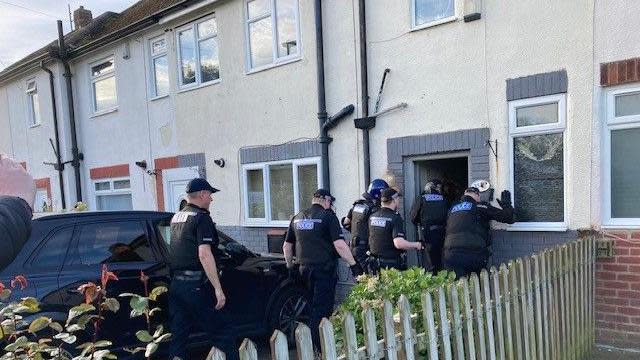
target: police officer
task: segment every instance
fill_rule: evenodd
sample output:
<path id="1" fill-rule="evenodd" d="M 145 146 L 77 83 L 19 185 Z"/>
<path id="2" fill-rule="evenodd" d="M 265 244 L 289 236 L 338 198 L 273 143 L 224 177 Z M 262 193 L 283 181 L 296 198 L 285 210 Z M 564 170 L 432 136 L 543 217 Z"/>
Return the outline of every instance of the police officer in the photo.
<path id="1" fill-rule="evenodd" d="M 333 312 L 337 279 L 336 269 L 337 265 L 337 258 L 340 257 L 348 263 L 354 277 L 363 273 L 361 266 L 355 261 L 343 236 L 339 221 L 331 208 L 335 198 L 326 189 L 318 189 L 313 196 L 311 207 L 300 212 L 292 218 L 285 239 L 283 251 L 287 266 L 292 274 L 295 270 L 294 257 L 294 244 L 295 246 L 295 257 L 299 268 L 299 272 L 306 287 L 311 304 L 311 314 L 310 325 L 314 346 L 319 349 L 319 331 L 318 327 L 322 318 L 329 318 Z"/>
<path id="2" fill-rule="evenodd" d="M 354 203 L 347 216 L 342 218 L 342 224 L 345 229 L 351 232 L 352 236 L 351 241 L 351 252 L 358 263 L 365 264 L 368 257 L 367 252 L 369 250 L 368 235 L 368 220 L 370 215 L 378 210 L 380 206 L 381 191 L 389 187 L 386 181 L 379 179 L 375 179 L 369 184 L 367 192 L 363 193 L 363 199 L 359 199 Z"/>
<path id="3" fill-rule="evenodd" d="M 436 273 L 442 269 L 442 251 L 444 243 L 445 231 L 448 209 L 448 205 L 443 196 L 443 185 L 440 180 L 434 179 L 425 184 L 423 193 L 418 197 L 415 200 L 410 211 L 411 220 L 418 228 L 427 253 L 429 257 L 429 261 L 422 264 L 426 269 Z"/>
<path id="4" fill-rule="evenodd" d="M 405 251 L 411 249 L 422 250 L 422 244 L 419 242 L 410 242 L 405 239 L 404 222 L 397 210 L 400 204 L 400 196 L 399 192 L 392 188 L 388 188 L 381 191 L 381 208 L 369 217 L 369 242 L 371 259 L 369 261 L 371 273 L 377 273 L 380 268 L 395 268 L 401 270 L 406 269 L 405 255 Z"/>
<path id="5" fill-rule="evenodd" d="M 511 203 L 511 193 L 506 190 L 501 193 L 501 199 L 496 200 L 502 209 L 489 205 L 490 197 L 486 199 L 484 195 L 491 193 L 489 182 L 479 180 L 466 189 L 460 201 L 451 208 L 447 222 L 443 261 L 445 269 L 455 272 L 458 278 L 480 271 L 486 267 L 490 254 L 489 246 L 491 245 L 490 230 L 490 221 L 494 220 L 499 222 L 511 224 L 514 222 L 514 210 Z"/>
<path id="6" fill-rule="evenodd" d="M 212 199 L 212 194 L 219 191 L 202 178 L 195 178 L 188 183 L 186 190 L 186 206 L 174 215 L 171 221 L 170 262 L 172 277 L 169 292 L 169 305 L 171 332 L 170 359 L 187 359 L 186 345 L 191 331 L 194 326 L 220 340 L 216 345 L 226 354 L 227 358 L 234 359 L 238 357 L 233 333 L 221 310 L 225 306 L 226 298 L 218 274 L 217 262 L 214 254 L 219 242 L 218 235 L 208 209 Z"/>

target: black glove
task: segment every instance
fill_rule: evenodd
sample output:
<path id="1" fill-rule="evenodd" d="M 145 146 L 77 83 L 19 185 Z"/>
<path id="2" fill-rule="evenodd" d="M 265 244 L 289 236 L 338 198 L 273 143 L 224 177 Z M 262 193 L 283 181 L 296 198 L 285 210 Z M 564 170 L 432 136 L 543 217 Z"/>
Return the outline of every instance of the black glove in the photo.
<path id="1" fill-rule="evenodd" d="M 499 199 L 497 199 L 498 204 L 503 208 L 508 207 L 512 207 L 511 198 L 511 194 L 509 190 L 503 190 L 501 194 L 501 198 Z"/>
<path id="2" fill-rule="evenodd" d="M 296 282 L 298 281 L 300 277 L 299 267 L 298 265 L 294 265 L 288 268 L 287 267 L 288 273 L 288 279 L 292 282 Z"/>
<path id="3" fill-rule="evenodd" d="M 365 273 L 361 265 L 357 262 L 354 265 L 350 266 L 350 269 L 353 276 L 355 278 Z"/>

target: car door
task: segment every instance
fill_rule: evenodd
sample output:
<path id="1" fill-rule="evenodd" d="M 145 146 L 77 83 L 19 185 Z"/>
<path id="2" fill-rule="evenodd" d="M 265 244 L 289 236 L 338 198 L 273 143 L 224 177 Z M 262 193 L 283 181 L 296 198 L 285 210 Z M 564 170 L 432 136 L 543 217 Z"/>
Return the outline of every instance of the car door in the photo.
<path id="1" fill-rule="evenodd" d="M 63 302 L 70 306 L 74 306 L 84 301 L 83 296 L 76 289 L 84 283 L 93 282 L 99 285 L 103 265 L 117 276 L 119 280 L 109 282 L 106 288 L 108 297 L 119 299 L 122 308 L 115 314 L 108 314 L 102 326 L 103 337 L 114 340 L 117 344 L 126 345 L 135 342 L 135 331 L 147 328 L 142 316 L 134 319 L 129 318 L 130 308 L 128 298 L 118 298 L 121 293 L 134 293 L 144 295 L 146 290 L 140 278 L 142 270 L 151 279 L 157 278 L 157 273 L 162 271 L 164 264 L 158 260 L 158 256 L 150 243 L 147 222 L 142 219 L 113 219 L 77 224 L 76 236 L 59 278 Z"/>

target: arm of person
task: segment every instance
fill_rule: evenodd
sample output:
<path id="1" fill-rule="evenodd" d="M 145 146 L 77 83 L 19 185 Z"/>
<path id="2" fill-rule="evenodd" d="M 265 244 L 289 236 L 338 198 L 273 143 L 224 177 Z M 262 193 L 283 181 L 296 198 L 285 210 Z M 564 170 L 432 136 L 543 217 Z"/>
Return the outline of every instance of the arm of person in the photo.
<path id="1" fill-rule="evenodd" d="M 410 249 L 421 250 L 422 248 L 422 243 L 418 242 L 411 242 L 406 240 L 405 237 L 404 221 L 398 214 L 393 221 L 393 227 L 392 231 L 393 241 L 394 247 L 399 250 L 412 250 Z"/>
<path id="2" fill-rule="evenodd" d="M 287 268 L 290 268 L 294 266 L 293 259 L 294 255 L 293 250 L 294 252 L 294 245 L 296 242 L 296 238 L 294 228 L 293 229 L 294 223 L 294 219 L 292 218 L 285 236 L 285 240 L 283 244 L 283 253 L 286 263 Z"/>
<path id="3" fill-rule="evenodd" d="M 347 262 L 349 266 L 352 266 L 356 264 L 356 261 L 353 256 L 349 248 L 344 239 L 338 239 L 333 242 L 333 245 L 336 251 L 341 258 Z"/>
<path id="4" fill-rule="evenodd" d="M 488 219 L 503 223 L 509 224 L 513 224 L 515 221 L 514 215 L 514 211 L 513 207 L 509 205 L 505 205 L 502 209 L 495 207 L 489 204 L 484 204 L 478 206 L 479 211 Z"/>
<path id="5" fill-rule="evenodd" d="M 342 225 L 347 231 L 351 231 L 351 221 L 353 212 L 353 208 L 351 208 L 348 213 L 347 216 L 342 218 Z"/>
<path id="6" fill-rule="evenodd" d="M 212 251 L 212 247 L 217 247 L 219 243 L 219 240 L 215 225 L 209 215 L 202 215 L 199 220 L 196 232 L 196 237 L 198 244 L 198 257 L 206 274 L 214 289 L 216 300 L 216 304 L 215 309 L 218 310 L 225 306 L 226 298 L 219 279 L 217 265 Z"/>

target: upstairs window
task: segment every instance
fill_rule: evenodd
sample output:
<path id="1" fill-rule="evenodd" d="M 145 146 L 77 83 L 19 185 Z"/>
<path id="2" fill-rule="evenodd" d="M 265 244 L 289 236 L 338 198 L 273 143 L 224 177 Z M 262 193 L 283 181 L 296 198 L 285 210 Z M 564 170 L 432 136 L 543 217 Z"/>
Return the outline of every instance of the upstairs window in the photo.
<path id="1" fill-rule="evenodd" d="M 165 36 L 161 36 L 150 40 L 151 68 L 151 75 L 152 87 L 151 92 L 153 97 L 160 97 L 169 94 L 169 71 L 168 67 L 167 44 Z"/>
<path id="2" fill-rule="evenodd" d="M 219 80 L 220 76 L 219 55 L 217 33 L 217 25 L 214 17 L 210 17 L 180 28 L 177 30 L 178 46 L 178 58 L 180 87 L 183 88 L 209 83 Z"/>
<path id="3" fill-rule="evenodd" d="M 27 82 L 27 88 L 26 92 L 27 96 L 27 112 L 28 124 L 31 126 L 38 126 L 41 122 L 41 118 L 39 104 L 39 99 L 36 81 L 32 80 Z"/>
<path id="4" fill-rule="evenodd" d="M 246 27 L 248 50 L 248 58 L 249 68 L 253 70 L 267 67 L 300 57 L 300 44 L 298 0 L 248 0 L 246 4 Z"/>
<path id="5" fill-rule="evenodd" d="M 111 57 L 96 63 L 92 64 L 90 68 L 91 90 L 93 101 L 93 109 L 94 113 L 99 113 L 115 109 L 117 106 L 117 98 L 115 73 L 114 58 Z"/>
<path id="6" fill-rule="evenodd" d="M 455 18 L 455 0 L 411 0 L 413 6 L 412 27 L 417 28 L 424 27 L 451 20 Z"/>

